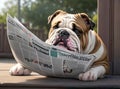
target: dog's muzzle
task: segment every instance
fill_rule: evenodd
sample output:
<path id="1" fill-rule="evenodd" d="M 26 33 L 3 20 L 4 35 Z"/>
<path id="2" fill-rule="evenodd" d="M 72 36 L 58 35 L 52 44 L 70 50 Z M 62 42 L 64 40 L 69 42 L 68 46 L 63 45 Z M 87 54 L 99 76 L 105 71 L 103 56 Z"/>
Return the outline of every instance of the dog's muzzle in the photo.
<path id="1" fill-rule="evenodd" d="M 65 39 L 69 39 L 67 38 L 71 35 L 65 30 L 61 30 L 58 36 L 59 36 L 59 38 Z"/>
<path id="2" fill-rule="evenodd" d="M 66 30 L 61 30 L 58 35 L 56 40 L 53 45 L 56 45 L 54 46 L 58 45 L 62 47 L 64 47 L 68 49 L 69 51 L 70 49 L 68 45 L 68 39 L 70 35 Z"/>
<path id="3" fill-rule="evenodd" d="M 80 41 L 76 34 L 70 29 L 66 28 L 58 28 L 60 29 L 56 29 L 51 33 L 49 39 L 45 42 L 52 45 L 54 45 L 63 49 L 67 49 L 67 50 L 76 52 L 80 52 Z"/>

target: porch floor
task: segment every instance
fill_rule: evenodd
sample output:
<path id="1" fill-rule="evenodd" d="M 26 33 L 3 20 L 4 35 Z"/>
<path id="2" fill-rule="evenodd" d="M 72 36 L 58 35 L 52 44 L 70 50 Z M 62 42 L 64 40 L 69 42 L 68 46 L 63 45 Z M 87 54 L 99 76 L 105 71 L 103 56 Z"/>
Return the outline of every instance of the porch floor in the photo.
<path id="1" fill-rule="evenodd" d="M 57 78 L 53 78 L 42 76 L 38 74 L 33 72 L 32 75 L 28 76 L 13 76 L 9 75 L 9 71 L 8 73 L 9 68 L 15 64 L 16 62 L 15 63 L 14 59 L 0 59 L 0 89 L 49 89 L 47 88 L 58 89 L 60 88 L 64 89 L 68 88 L 73 89 L 73 88 L 77 89 L 77 88 L 81 89 L 85 88 L 89 89 L 87 88 L 98 89 L 108 89 L 112 88 L 110 89 L 116 88 L 114 89 L 118 88 L 120 89 L 120 76 L 106 76 L 105 78 L 97 80 L 98 81 L 86 82 L 80 81 L 75 79 L 71 79 Z"/>

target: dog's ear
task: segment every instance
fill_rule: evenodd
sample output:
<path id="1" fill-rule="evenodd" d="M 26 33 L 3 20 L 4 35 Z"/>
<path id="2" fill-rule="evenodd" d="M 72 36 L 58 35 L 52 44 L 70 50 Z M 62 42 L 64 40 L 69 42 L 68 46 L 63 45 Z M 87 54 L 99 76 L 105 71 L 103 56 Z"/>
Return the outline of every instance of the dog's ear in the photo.
<path id="1" fill-rule="evenodd" d="M 87 25 L 88 25 L 89 29 L 93 30 L 93 29 L 95 26 L 95 24 L 89 17 L 86 13 L 80 13 L 81 16 Z"/>
<path id="2" fill-rule="evenodd" d="M 58 10 L 56 11 L 51 15 L 48 17 L 48 24 L 52 22 L 50 21 L 54 20 L 52 19 L 58 15 L 58 14 L 63 13 L 63 14 L 67 12 L 64 11 L 62 10 Z"/>

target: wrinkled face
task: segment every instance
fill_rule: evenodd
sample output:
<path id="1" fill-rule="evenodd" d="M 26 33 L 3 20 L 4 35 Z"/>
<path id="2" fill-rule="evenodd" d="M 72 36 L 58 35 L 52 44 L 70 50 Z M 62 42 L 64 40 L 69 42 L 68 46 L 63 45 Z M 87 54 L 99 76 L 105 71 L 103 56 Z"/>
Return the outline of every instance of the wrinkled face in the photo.
<path id="1" fill-rule="evenodd" d="M 81 52 L 82 50 L 82 37 L 85 32 L 86 34 L 88 30 L 89 31 L 90 26 L 85 24 L 87 24 L 87 22 L 85 22 L 86 18 L 83 18 L 79 15 L 81 14 L 71 14 L 61 11 L 63 12 L 59 11 L 58 12 L 60 13 L 55 14 L 57 13 L 55 13 L 49 17 L 49 21 L 51 22 L 51 26 L 49 34 L 49 37 L 47 41 L 45 42 L 51 45 L 54 45 L 60 47 L 62 49 L 64 49 L 76 52 Z"/>

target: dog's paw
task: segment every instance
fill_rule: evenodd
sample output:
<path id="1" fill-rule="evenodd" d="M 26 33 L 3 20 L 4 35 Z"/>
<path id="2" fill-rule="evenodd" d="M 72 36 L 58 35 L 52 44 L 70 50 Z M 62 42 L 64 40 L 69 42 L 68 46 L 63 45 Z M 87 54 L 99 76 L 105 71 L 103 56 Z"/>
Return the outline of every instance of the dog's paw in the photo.
<path id="1" fill-rule="evenodd" d="M 79 80 L 88 81 L 92 81 L 97 80 L 98 76 L 97 77 L 97 72 L 90 70 L 84 73 L 79 74 Z"/>
<path id="2" fill-rule="evenodd" d="M 92 68 L 91 69 L 84 73 L 79 74 L 78 78 L 80 79 L 78 80 L 89 81 L 93 81 L 98 79 L 99 78 L 103 78 L 103 77 L 105 73 L 106 72 L 104 67 L 103 66 L 100 66 Z"/>
<path id="3" fill-rule="evenodd" d="M 14 66 L 10 68 L 9 73 L 14 76 L 29 75 L 30 75 L 31 71 L 29 69 L 25 69 L 22 65 L 18 63 L 19 64 L 17 64 Z"/>

